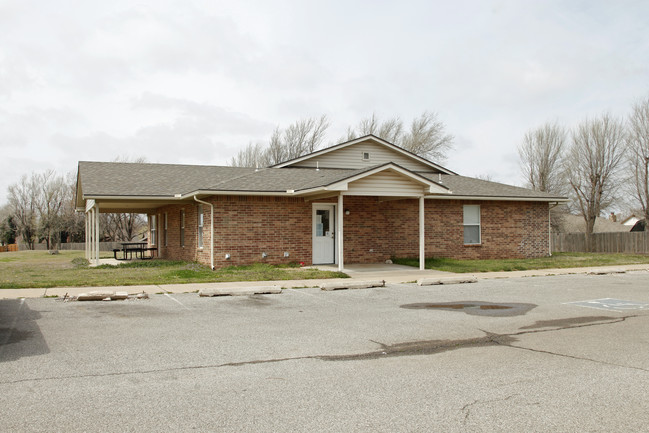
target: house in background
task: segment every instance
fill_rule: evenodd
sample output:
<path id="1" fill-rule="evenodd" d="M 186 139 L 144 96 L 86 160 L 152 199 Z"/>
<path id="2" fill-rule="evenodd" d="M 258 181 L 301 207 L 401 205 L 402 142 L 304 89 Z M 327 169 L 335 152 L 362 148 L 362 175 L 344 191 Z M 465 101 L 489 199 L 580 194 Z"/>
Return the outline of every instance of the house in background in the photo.
<path id="1" fill-rule="evenodd" d="M 582 215 L 565 214 L 561 216 L 559 227 L 558 233 L 586 233 L 586 223 Z M 622 224 L 622 223 L 613 221 L 609 218 L 600 217 L 596 217 L 595 223 L 593 229 L 593 233 L 630 232 L 631 227 Z"/>
<path id="2" fill-rule="evenodd" d="M 446 257 L 459 259 L 524 258 L 550 255 L 549 208 L 566 198 L 517 187 L 462 176 L 370 134 L 264 169 L 188 165 L 102 162 L 79 162 L 76 200 L 77 210 L 87 213 L 87 256 L 98 261 L 98 212 L 127 212 L 146 213 L 149 218 L 149 242 L 161 258 L 194 260 L 216 267 L 264 262 L 273 263 L 303 262 L 307 264 L 336 264 L 342 270 L 345 263 L 377 263 L 393 257 L 419 257 L 422 269 L 424 257 Z"/>
<path id="3" fill-rule="evenodd" d="M 633 226 L 641 219 L 634 214 L 632 214 L 621 222 L 621 224 L 632 227 Z"/>

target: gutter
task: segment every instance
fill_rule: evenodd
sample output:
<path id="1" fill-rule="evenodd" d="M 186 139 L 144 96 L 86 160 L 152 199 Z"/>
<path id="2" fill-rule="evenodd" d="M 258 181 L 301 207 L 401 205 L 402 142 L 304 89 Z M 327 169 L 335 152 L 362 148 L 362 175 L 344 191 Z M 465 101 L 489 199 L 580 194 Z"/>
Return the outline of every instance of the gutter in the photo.
<path id="1" fill-rule="evenodd" d="M 196 202 L 210 206 L 211 212 L 211 225 L 210 223 L 211 228 L 210 251 L 211 269 L 213 270 L 215 269 L 214 260 L 214 208 L 213 204 L 198 199 L 195 194 L 193 197 Z"/>
<path id="2" fill-rule="evenodd" d="M 454 195 L 448 194 L 450 195 L 426 195 L 425 198 L 428 199 L 457 200 L 471 200 L 494 201 L 520 201 L 543 202 L 554 202 L 558 203 L 563 202 L 568 202 L 570 199 L 554 197 L 526 197 L 504 196 L 468 196 Z"/>

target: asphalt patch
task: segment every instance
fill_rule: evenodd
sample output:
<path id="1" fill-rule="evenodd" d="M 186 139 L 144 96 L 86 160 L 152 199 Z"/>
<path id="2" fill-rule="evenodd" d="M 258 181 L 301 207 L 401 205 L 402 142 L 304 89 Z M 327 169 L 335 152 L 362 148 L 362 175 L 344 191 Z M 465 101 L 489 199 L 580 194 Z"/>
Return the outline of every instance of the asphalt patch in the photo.
<path id="1" fill-rule="evenodd" d="M 518 303 L 494 303 L 478 301 L 457 301 L 459 302 L 435 303 L 418 303 L 401 305 L 400 308 L 411 309 L 423 309 L 453 311 L 461 311 L 470 315 L 496 317 L 507 317 L 523 315 L 530 311 L 537 306 L 536 304 Z"/>
<path id="2" fill-rule="evenodd" d="M 504 335 L 488 333 L 483 337 L 453 340 L 431 340 L 407 342 L 390 345 L 379 343 L 382 347 L 380 350 L 358 354 L 321 356 L 316 358 L 327 361 L 341 361 L 360 360 L 377 359 L 389 357 L 423 355 L 427 355 L 465 348 L 507 345 L 517 340 L 513 337 L 509 335 Z"/>
<path id="3" fill-rule="evenodd" d="M 518 329 L 535 329 L 551 327 L 568 327 L 574 325 L 579 325 L 592 323 L 597 322 L 614 320 L 618 318 L 603 316 L 587 316 L 583 317 L 576 317 L 543 321 L 539 321 L 535 322 L 535 324 L 522 327 Z"/>

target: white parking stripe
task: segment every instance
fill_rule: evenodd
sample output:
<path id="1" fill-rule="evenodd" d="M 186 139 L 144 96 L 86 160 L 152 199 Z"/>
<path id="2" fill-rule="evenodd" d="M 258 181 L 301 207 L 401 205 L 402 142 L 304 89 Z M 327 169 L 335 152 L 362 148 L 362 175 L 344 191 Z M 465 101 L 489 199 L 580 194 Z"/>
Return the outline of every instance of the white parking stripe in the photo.
<path id="1" fill-rule="evenodd" d="M 171 294 L 165 293 L 164 295 L 170 299 L 176 302 L 182 306 L 184 308 L 191 311 L 191 309 L 186 306 L 175 298 L 170 295 Z"/>

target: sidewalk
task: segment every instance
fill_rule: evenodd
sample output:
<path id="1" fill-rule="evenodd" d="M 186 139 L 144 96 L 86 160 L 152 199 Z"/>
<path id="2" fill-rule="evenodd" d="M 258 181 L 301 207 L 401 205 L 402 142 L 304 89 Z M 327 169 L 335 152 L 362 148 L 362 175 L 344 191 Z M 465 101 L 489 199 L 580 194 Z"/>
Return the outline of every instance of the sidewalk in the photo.
<path id="1" fill-rule="evenodd" d="M 94 287 L 69 287 L 22 289 L 0 289 L 0 299 L 35 298 L 46 296 L 76 296 L 81 293 L 100 290 L 105 291 L 126 292 L 133 294 L 144 292 L 148 294 L 165 293 L 182 293 L 193 292 L 203 289 L 232 288 L 242 288 L 275 285 L 285 288 L 293 288 L 316 287 L 326 282 L 346 282 L 374 280 L 383 280 L 388 284 L 413 283 L 422 278 L 469 275 L 473 275 L 479 279 L 512 278 L 595 273 L 611 273 L 633 271 L 649 271 L 649 264 L 639 264 L 637 265 L 628 265 L 535 270 L 462 274 L 432 270 L 421 271 L 408 266 L 392 265 L 352 265 L 344 270 L 351 278 L 341 279 L 318 279 L 263 281 L 175 284 L 163 285 L 116 286 Z M 319 266 L 320 269 L 330 270 L 331 267 Z"/>

